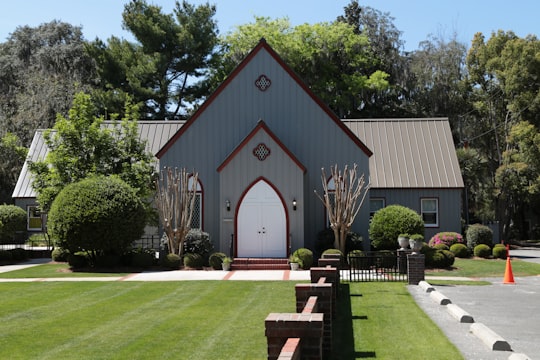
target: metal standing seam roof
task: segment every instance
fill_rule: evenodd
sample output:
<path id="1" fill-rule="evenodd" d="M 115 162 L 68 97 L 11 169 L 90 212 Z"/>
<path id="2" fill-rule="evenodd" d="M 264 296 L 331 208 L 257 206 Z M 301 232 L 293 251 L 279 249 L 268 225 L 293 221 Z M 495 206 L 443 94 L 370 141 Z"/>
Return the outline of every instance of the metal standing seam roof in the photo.
<path id="1" fill-rule="evenodd" d="M 155 155 L 168 140 L 181 128 L 185 121 L 161 121 L 146 120 L 142 121 L 138 121 L 138 126 L 139 140 L 146 141 L 146 150 L 152 154 Z M 23 166 L 13 193 L 11 198 L 34 198 L 36 195 L 32 187 L 32 175 L 28 168 L 28 162 L 33 162 L 45 159 L 49 149 L 46 144 L 43 134 L 46 130 L 42 129 L 38 129 L 35 133 L 28 154 L 27 158 Z M 107 121 L 103 123 L 103 127 L 112 127 L 113 122 Z"/>
<path id="2" fill-rule="evenodd" d="M 423 118 L 419 119 L 344 119 L 344 123 L 373 151 L 373 156 L 369 159 L 371 188 L 463 188 L 464 185 L 448 120 L 447 118 Z"/>

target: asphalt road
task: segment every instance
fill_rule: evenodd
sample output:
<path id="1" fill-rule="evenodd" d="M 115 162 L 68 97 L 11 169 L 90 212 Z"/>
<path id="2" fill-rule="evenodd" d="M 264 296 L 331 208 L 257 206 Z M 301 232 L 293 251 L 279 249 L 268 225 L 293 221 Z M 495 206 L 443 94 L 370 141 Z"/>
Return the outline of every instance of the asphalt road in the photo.
<path id="1" fill-rule="evenodd" d="M 470 333 L 470 324 L 461 324 L 450 314 L 445 307 L 432 300 L 428 294 L 418 286 L 409 286 L 409 290 L 419 305 L 439 326 L 447 336 L 458 348 L 468 360 L 490 360 L 507 359 L 514 354 L 526 354 L 529 359 L 540 359 L 540 274 L 536 276 L 524 277 L 514 277 L 515 284 L 503 284 L 503 278 L 491 278 L 481 279 L 493 283 L 486 286 L 435 286 L 436 290 L 440 292 L 458 306 L 471 315 L 476 323 L 482 323 L 509 343 L 514 352 L 502 351 L 493 351 L 476 336 Z M 511 258 L 540 263 L 540 249 L 530 249 L 511 250 Z"/>

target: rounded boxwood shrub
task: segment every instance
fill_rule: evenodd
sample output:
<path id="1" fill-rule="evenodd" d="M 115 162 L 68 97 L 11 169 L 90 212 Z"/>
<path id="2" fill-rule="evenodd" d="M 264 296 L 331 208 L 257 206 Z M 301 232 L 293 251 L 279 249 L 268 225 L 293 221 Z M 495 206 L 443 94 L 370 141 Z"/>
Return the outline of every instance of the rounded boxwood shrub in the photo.
<path id="1" fill-rule="evenodd" d="M 403 233 L 416 234 L 424 235 L 424 223 L 420 215 L 411 209 L 400 205 L 391 205 L 377 211 L 374 215 L 370 224 L 369 230 L 369 234 L 372 246 L 378 250 L 394 250 L 398 248 L 397 240 L 399 235 Z"/>
<path id="2" fill-rule="evenodd" d="M 26 211 L 19 207 L 14 205 L 0 205 L 0 243 L 14 243 L 15 239 L 16 232 L 26 232 L 26 224 L 27 218 Z"/>
<path id="3" fill-rule="evenodd" d="M 294 250 L 293 256 L 297 257 L 301 260 L 302 266 L 302 268 L 306 270 L 311 268 L 311 267 L 313 263 L 313 252 L 310 250 L 306 248 L 300 248 L 295 251 Z"/>
<path id="4" fill-rule="evenodd" d="M 441 250 L 446 259 L 446 262 L 444 267 L 446 268 L 450 267 L 454 264 L 455 260 L 455 255 L 449 250 Z"/>
<path id="5" fill-rule="evenodd" d="M 133 241 L 138 239 L 143 233 L 146 221 L 146 212 L 143 204 L 133 189 L 126 183 L 116 176 L 98 176 L 85 179 L 79 182 L 67 185 L 57 196 L 52 205 L 48 217 L 48 226 L 52 237 L 57 240 L 57 245 L 67 249 L 72 253 L 85 250 L 88 254 L 93 266 L 99 256 L 124 253 Z"/>
<path id="6" fill-rule="evenodd" d="M 440 243 L 438 244 L 437 244 L 433 246 L 432 247 L 437 250 L 449 250 L 449 248 L 446 244 Z"/>
<path id="7" fill-rule="evenodd" d="M 477 245 L 482 244 L 486 245 L 491 246 L 493 242 L 493 231 L 487 226 L 480 224 L 474 224 L 469 226 L 466 232 L 467 245 L 470 249 L 474 249 Z"/>
<path id="8" fill-rule="evenodd" d="M 225 253 L 221 252 L 213 252 L 209 257 L 209 264 L 213 269 L 217 270 L 221 270 L 222 268 L 223 259 L 227 257 Z"/>
<path id="9" fill-rule="evenodd" d="M 497 244 L 493 247 L 492 252 L 492 254 L 494 258 L 501 259 L 506 259 L 507 257 L 507 250 L 504 244 Z"/>
<path id="10" fill-rule="evenodd" d="M 51 256 L 52 260 L 56 262 L 67 262 L 70 253 L 68 250 L 61 247 L 57 247 L 52 251 Z"/>
<path id="11" fill-rule="evenodd" d="M 456 256 L 454 257 L 463 258 L 468 258 L 469 256 L 469 251 L 468 247 L 464 244 L 460 243 L 455 243 L 450 247 L 450 251 Z"/>
<path id="12" fill-rule="evenodd" d="M 182 261 L 179 255 L 174 253 L 170 253 L 168 254 L 162 258 L 160 258 L 160 264 L 165 267 L 169 269 L 175 270 L 179 269 L 182 263 Z"/>
<path id="13" fill-rule="evenodd" d="M 204 263 L 203 257 L 199 254 L 193 253 L 187 253 L 184 255 L 183 262 L 184 266 L 189 268 L 198 269 L 203 267 Z"/>
<path id="14" fill-rule="evenodd" d="M 447 268 L 453 265 L 455 258 L 452 252 L 448 250 L 437 250 L 433 249 L 430 253 L 429 259 L 426 255 L 426 266 L 433 268 L 440 268 L 442 269 Z"/>
<path id="15" fill-rule="evenodd" d="M 449 249 L 453 244 L 460 243 L 465 243 L 464 239 L 462 235 L 456 232 L 440 232 L 436 234 L 429 240 L 429 246 L 433 247 L 438 244 L 445 244 Z"/>
<path id="16" fill-rule="evenodd" d="M 490 257 L 492 252 L 490 247 L 488 245 L 484 244 L 479 244 L 474 247 L 474 256 L 484 258 L 488 258 Z"/>

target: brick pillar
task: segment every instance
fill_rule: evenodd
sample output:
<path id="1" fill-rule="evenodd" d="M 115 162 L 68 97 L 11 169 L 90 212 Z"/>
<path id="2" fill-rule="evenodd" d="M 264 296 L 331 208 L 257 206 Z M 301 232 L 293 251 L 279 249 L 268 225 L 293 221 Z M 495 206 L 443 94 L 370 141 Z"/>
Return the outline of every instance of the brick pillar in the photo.
<path id="1" fill-rule="evenodd" d="M 335 305 L 333 301 L 333 285 L 329 283 L 317 284 L 319 283 L 304 284 L 295 284 L 296 304 L 297 312 L 302 312 L 306 304 L 310 297 L 315 296 L 317 297 L 317 312 L 324 314 L 324 323 L 323 346 L 325 356 L 329 359 L 332 347 L 332 325 L 333 313 L 335 310 Z"/>
<path id="2" fill-rule="evenodd" d="M 340 273 L 338 269 L 334 267 L 312 267 L 310 270 L 311 283 L 318 283 L 321 277 L 325 277 L 327 283 L 331 283 L 333 286 L 333 304 L 335 304 L 337 299 L 338 292 L 340 281 Z M 335 307 L 332 312 L 335 314 Z"/>
<path id="3" fill-rule="evenodd" d="M 323 313 L 306 314 L 284 313 L 270 313 L 265 320 L 265 334 L 267 338 L 268 350 L 268 360 L 274 360 L 278 359 L 283 347 L 289 338 L 300 338 L 300 344 L 302 357 L 307 359 L 322 360 L 322 349 L 324 317 Z"/>
<path id="4" fill-rule="evenodd" d="M 425 254 L 407 254 L 408 280 L 408 284 L 413 285 L 418 285 L 419 282 L 425 279 Z"/>

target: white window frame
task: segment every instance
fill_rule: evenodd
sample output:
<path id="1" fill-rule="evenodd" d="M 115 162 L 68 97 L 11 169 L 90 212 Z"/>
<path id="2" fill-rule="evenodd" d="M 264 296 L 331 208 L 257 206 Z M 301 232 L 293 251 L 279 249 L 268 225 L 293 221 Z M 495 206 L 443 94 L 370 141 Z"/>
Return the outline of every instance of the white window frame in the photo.
<path id="1" fill-rule="evenodd" d="M 424 222 L 425 227 L 439 227 L 439 220 L 440 216 L 439 211 L 439 199 L 437 198 L 421 198 L 421 215 Z M 426 217 L 428 216 L 432 216 L 435 215 L 435 222 L 426 222 Z M 435 209 L 432 209 L 432 206 L 427 206 L 426 202 L 434 202 L 435 204 Z"/>
<path id="2" fill-rule="evenodd" d="M 201 184 L 200 179 L 197 179 L 196 191 L 195 198 L 195 204 L 198 204 L 198 211 L 193 213 L 192 219 L 190 227 L 195 228 L 202 230 L 203 228 L 203 192 Z M 191 189 L 193 184 L 193 176 L 190 176 L 188 183 L 188 189 Z M 193 224 L 197 224 L 198 222 L 199 227 L 194 227 Z"/>
<path id="3" fill-rule="evenodd" d="M 42 231 L 43 229 L 43 217 L 42 217 L 37 205 L 28 205 L 27 208 L 27 230 L 30 231 Z M 39 227 L 31 227 L 32 219 L 39 219 Z"/>

